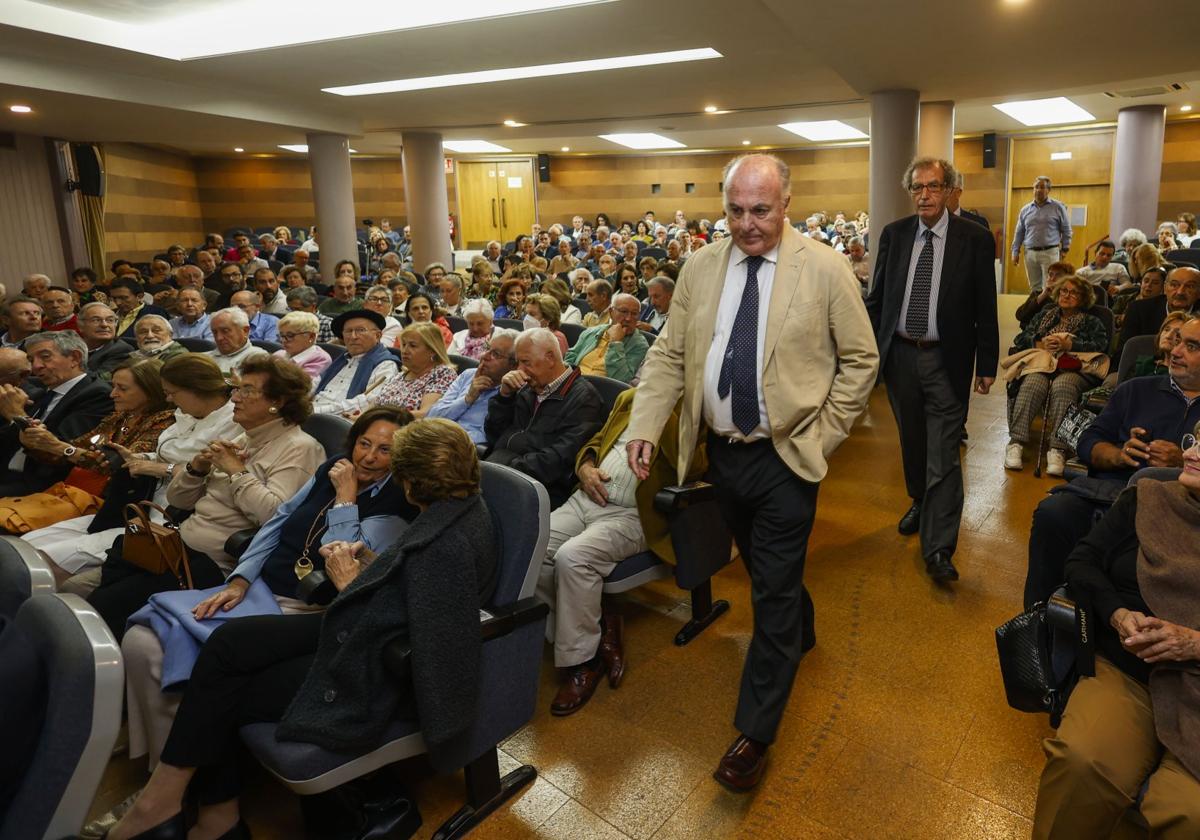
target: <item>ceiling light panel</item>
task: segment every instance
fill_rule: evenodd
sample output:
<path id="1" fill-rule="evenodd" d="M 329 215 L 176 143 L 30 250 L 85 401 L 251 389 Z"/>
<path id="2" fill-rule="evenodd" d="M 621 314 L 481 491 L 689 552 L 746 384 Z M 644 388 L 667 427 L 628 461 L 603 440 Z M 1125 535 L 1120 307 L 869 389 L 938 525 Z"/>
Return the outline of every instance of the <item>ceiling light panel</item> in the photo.
<path id="1" fill-rule="evenodd" d="M 443 148 L 450 151 L 460 153 L 498 153 L 511 152 L 511 149 L 485 140 L 443 140 Z"/>
<path id="2" fill-rule="evenodd" d="M 1006 102 L 992 106 L 1026 126 L 1036 126 L 1094 121 L 1096 117 L 1064 96 L 1043 99 Z"/>
<path id="3" fill-rule="evenodd" d="M 279 144 L 278 148 L 298 153 L 307 154 L 309 150 L 308 144 Z M 351 148 L 347 150 L 351 153 L 357 153 L 357 150 Z"/>
<path id="4" fill-rule="evenodd" d="M 779 127 L 811 141 L 859 140 L 865 139 L 869 136 L 853 126 L 838 120 L 827 120 L 823 121 L 797 122 L 780 124 Z"/>
<path id="5" fill-rule="evenodd" d="M 629 148 L 641 150 L 675 148 L 687 148 L 684 144 L 672 139 L 653 133 L 620 133 L 614 134 L 599 135 L 600 138 Z"/>
<path id="6" fill-rule="evenodd" d="M 273 0 L 219 0 L 215 2 L 164 4 L 162 13 L 135 15 L 120 14 L 126 3 L 87 4 L 88 13 L 32 0 L 6 0 L 0 4 L 0 23 L 175 60 L 185 60 L 385 33 L 611 2 L 613 0 L 458 0 L 453 3 L 404 3 L 402 15 L 375 16 L 352 4 L 328 2 L 324 0 L 296 0 L 288 5 L 288 17 L 303 25 L 255 26 L 252 39 L 179 37 L 179 33 L 211 29 L 214 20 L 231 19 L 268 22 L 278 17 L 279 5 Z M 182 13 L 173 13 L 178 9 L 190 9 Z"/>
<path id="7" fill-rule="evenodd" d="M 431 89 L 592 72 L 704 60 L 723 57 L 718 51 L 709 48 L 631 55 L 540 65 L 496 69 L 323 88 L 325 92 L 345 96 L 360 96 Z"/>

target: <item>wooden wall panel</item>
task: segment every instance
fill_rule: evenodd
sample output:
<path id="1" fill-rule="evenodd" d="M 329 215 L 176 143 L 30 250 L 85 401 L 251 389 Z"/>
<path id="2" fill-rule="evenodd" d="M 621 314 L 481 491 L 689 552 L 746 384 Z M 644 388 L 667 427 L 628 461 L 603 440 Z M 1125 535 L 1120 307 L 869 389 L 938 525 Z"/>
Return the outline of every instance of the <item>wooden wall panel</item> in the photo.
<path id="1" fill-rule="evenodd" d="M 15 148 L 0 148 L 0 271 L 0 276 L 10 297 L 20 294 L 23 276 L 33 273 L 45 274 L 61 284 L 66 278 L 66 269 L 46 146 L 43 138 L 30 135 L 15 134 Z"/>
<path id="2" fill-rule="evenodd" d="M 1015 138 L 1013 144 L 1012 188 L 1031 188 L 1036 177 L 1040 175 L 1048 175 L 1055 186 L 1105 185 L 1110 184 L 1115 130 L 1063 136 Z M 1052 152 L 1072 152 L 1072 159 L 1052 161 L 1050 157 Z"/>
<path id="3" fill-rule="evenodd" d="M 1009 145 L 1007 138 L 998 138 L 995 167 L 984 169 L 982 137 L 956 139 L 954 146 L 954 165 L 964 176 L 964 189 L 961 204 L 966 208 L 985 216 L 994 231 L 1002 229 L 1004 217 L 1008 153 Z"/>
<path id="4" fill-rule="evenodd" d="M 1191 212 L 1200 215 L 1200 118 L 1166 124 L 1158 215 L 1158 220 L 1175 220 L 1181 212 Z"/>
<path id="5" fill-rule="evenodd" d="M 145 261 L 166 250 L 170 244 L 179 244 L 189 248 L 203 241 L 202 215 L 194 164 L 190 157 L 144 146 L 114 143 L 104 145 L 106 180 L 105 216 L 105 247 L 107 264 L 119 257 L 137 261 Z"/>

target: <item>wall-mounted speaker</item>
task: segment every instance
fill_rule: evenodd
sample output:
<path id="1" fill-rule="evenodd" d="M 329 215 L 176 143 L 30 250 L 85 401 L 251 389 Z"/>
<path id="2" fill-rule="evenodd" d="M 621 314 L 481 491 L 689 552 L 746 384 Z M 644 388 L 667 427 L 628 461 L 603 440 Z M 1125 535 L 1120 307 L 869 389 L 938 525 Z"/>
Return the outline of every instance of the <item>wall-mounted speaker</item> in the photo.
<path id="1" fill-rule="evenodd" d="M 537 158 L 538 174 L 539 182 L 546 183 L 551 182 L 550 156 L 547 154 L 539 154 Z"/>
<path id="2" fill-rule="evenodd" d="M 983 168 L 996 168 L 996 159 L 997 137 L 995 132 L 988 132 L 983 135 L 982 140 L 982 164 Z"/>
<path id="3" fill-rule="evenodd" d="M 78 180 L 67 185 L 73 189 L 79 189 L 82 194 L 87 196 L 100 197 L 104 196 L 104 174 L 100 159 L 95 149 L 91 144 L 73 143 L 71 146 Z"/>

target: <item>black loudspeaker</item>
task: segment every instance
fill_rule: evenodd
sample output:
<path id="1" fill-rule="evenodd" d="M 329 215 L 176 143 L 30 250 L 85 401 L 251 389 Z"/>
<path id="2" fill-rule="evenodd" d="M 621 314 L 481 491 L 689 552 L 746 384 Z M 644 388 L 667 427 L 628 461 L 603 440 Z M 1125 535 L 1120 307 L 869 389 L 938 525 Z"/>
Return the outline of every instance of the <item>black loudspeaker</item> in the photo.
<path id="1" fill-rule="evenodd" d="M 73 183 L 73 188 L 77 188 L 86 196 L 100 197 L 104 196 L 104 175 L 100 159 L 93 146 L 89 144 L 76 143 L 71 145 L 78 180 Z"/>
<path id="2" fill-rule="evenodd" d="M 549 154 L 539 154 L 537 159 L 538 173 L 539 182 L 546 183 L 551 182 L 550 158 Z"/>
<path id="3" fill-rule="evenodd" d="M 982 164 L 983 168 L 996 168 L 996 155 L 997 139 L 995 131 L 983 134 L 982 141 L 983 145 L 982 152 Z"/>

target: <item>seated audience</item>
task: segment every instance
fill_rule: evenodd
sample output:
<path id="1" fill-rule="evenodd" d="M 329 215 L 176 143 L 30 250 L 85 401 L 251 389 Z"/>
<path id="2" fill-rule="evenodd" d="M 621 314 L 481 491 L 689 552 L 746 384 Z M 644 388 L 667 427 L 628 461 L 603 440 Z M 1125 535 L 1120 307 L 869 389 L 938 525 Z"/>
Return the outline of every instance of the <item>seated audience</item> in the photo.
<path id="1" fill-rule="evenodd" d="M 174 340 L 171 326 L 167 319 L 156 315 L 146 315 L 135 324 L 135 334 L 138 348 L 130 355 L 130 359 L 137 361 L 151 359 L 157 359 L 164 362 L 176 356 L 188 353 L 187 349 Z"/>
<path id="2" fill-rule="evenodd" d="M 315 225 L 311 228 L 309 237 L 300 244 L 297 251 L 293 253 L 293 259 L 295 259 L 295 253 L 304 252 L 307 254 L 319 253 L 319 238 L 318 231 Z"/>
<path id="3" fill-rule="evenodd" d="M 262 312 L 272 316 L 278 317 L 287 313 L 286 292 L 281 292 L 279 279 L 273 270 L 260 268 L 253 274 L 254 288 L 260 297 Z"/>
<path id="4" fill-rule="evenodd" d="M 0 385 L 20 386 L 27 381 L 30 373 L 30 364 L 28 355 L 22 350 L 12 347 L 0 347 Z"/>
<path id="5" fill-rule="evenodd" d="M 419 419 L 443 396 L 455 380 L 457 373 L 449 361 L 441 334 L 436 325 L 428 323 L 412 323 L 401 332 L 399 340 L 402 363 L 400 374 L 389 379 L 374 393 L 367 395 L 367 400 L 372 403 L 397 406 L 406 409 Z"/>
<path id="6" fill-rule="evenodd" d="M 1009 418 L 1009 441 L 1006 448 L 1004 466 L 1011 470 L 1021 470 L 1023 447 L 1030 439 L 1034 418 L 1042 417 L 1050 443 L 1046 458 L 1048 476 L 1063 476 L 1068 446 L 1052 434 L 1058 428 L 1069 406 L 1077 402 L 1084 391 L 1099 384 L 1100 378 L 1083 372 L 1077 353 L 1102 354 L 1108 349 L 1109 337 L 1104 325 L 1097 317 L 1088 312 L 1095 300 L 1093 286 L 1077 275 L 1067 275 L 1055 283 L 1050 297 L 1058 302 L 1037 314 L 1015 339 L 1017 350 L 1038 349 L 1050 355 L 1045 365 L 1029 363 L 1019 380 L 1019 387 Z M 1050 368 L 1049 372 L 1040 372 L 1041 367 Z"/>
<path id="7" fill-rule="evenodd" d="M 440 309 L 445 316 L 463 317 L 464 297 L 464 281 L 462 276 L 454 272 L 446 274 L 440 281 L 437 288 L 441 295 Z"/>
<path id="8" fill-rule="evenodd" d="M 1173 268 L 1167 275 L 1163 295 L 1131 302 L 1126 311 L 1115 355 L 1118 359 L 1125 343 L 1135 335 L 1155 335 L 1164 316 L 1172 312 L 1179 311 L 1194 314 L 1200 301 L 1200 270 L 1189 266 Z"/>
<path id="9" fill-rule="evenodd" d="M 1136 470 L 1146 467 L 1182 467 L 1181 439 L 1200 419 L 1200 319 L 1192 318 L 1181 327 L 1181 342 L 1171 351 L 1168 376 L 1132 378 L 1119 386 L 1095 421 L 1082 433 L 1077 445 L 1077 457 L 1089 467 L 1089 478 L 1072 481 L 1047 497 L 1036 508 L 1029 540 L 1029 563 L 1024 596 L 1026 606 L 1048 598 L 1063 581 L 1064 562 L 1076 543 L 1086 535 L 1094 519 L 1108 507 Z"/>
<path id="10" fill-rule="evenodd" d="M 423 273 L 425 278 L 424 285 L 428 288 L 440 288 L 441 281 L 447 275 L 447 269 L 445 265 L 439 262 L 435 262 L 427 265 Z"/>
<path id="11" fill-rule="evenodd" d="M 406 311 L 410 320 L 410 324 L 431 323 L 435 325 L 443 336 L 444 347 L 449 347 L 453 341 L 453 334 L 446 320 L 438 311 L 434 299 L 429 295 L 423 292 L 418 292 L 411 295 L 407 300 Z"/>
<path id="12" fill-rule="evenodd" d="M 1154 354 L 1140 356 L 1135 360 L 1131 376 L 1156 376 L 1168 374 L 1169 369 L 1169 358 L 1171 353 L 1181 340 L 1181 327 L 1191 316 L 1183 312 L 1172 312 L 1164 320 L 1159 330 Z"/>
<path id="13" fill-rule="evenodd" d="M 632 262 L 625 262 L 618 270 L 617 291 L 634 296 L 639 302 L 639 307 L 646 297 L 646 292 L 640 281 L 636 267 Z"/>
<path id="14" fill-rule="evenodd" d="M 632 389 L 620 394 L 605 424 L 579 451 L 574 468 L 580 484 L 565 503 L 552 512 L 547 554 L 540 571 L 537 596 L 551 607 L 545 635 L 554 647 L 554 662 L 564 679 L 549 709 L 556 717 L 572 714 L 588 702 L 604 674 L 613 688 L 618 687 L 625 669 L 621 616 L 602 612 L 601 598 L 603 582 L 622 560 L 649 549 L 668 563 L 676 562 L 667 519 L 654 508 L 654 497 L 663 487 L 677 483 L 678 414 L 671 415 L 651 462 L 649 478 L 640 482 L 630 469 L 626 453 L 627 431 L 634 393 Z M 691 461 L 689 480 L 702 476 L 707 466 L 702 442 Z"/>
<path id="15" fill-rule="evenodd" d="M 216 364 L 203 354 L 187 354 L 164 363 L 159 370 L 161 386 L 166 402 L 175 406 L 171 422 L 158 436 L 157 443 L 152 449 L 137 451 L 131 445 L 111 442 L 107 446 L 121 456 L 123 468 L 131 478 L 149 477 L 158 481 L 153 491 L 153 501 L 163 507 L 167 505 L 166 490 L 173 475 L 214 440 L 232 440 L 243 431 L 233 420 L 233 406 L 229 399 L 229 387 Z M 70 578 L 59 588 L 86 597 L 100 583 L 99 567 L 116 538 L 123 533 L 123 503 L 129 499 L 117 498 L 106 503 L 97 514 L 81 516 L 24 534 L 23 539 L 47 556 L 59 579 Z"/>
<path id="16" fill-rule="evenodd" d="M 50 286 L 42 295 L 40 301 L 43 312 L 43 321 L 42 328 L 46 331 L 73 330 L 78 331 L 78 325 L 73 296 L 69 289 L 59 286 Z"/>
<path id="17" fill-rule="evenodd" d="M 1090 612 L 1096 650 L 1094 673 L 1081 677 L 1072 691 L 1057 732 L 1042 743 L 1047 760 L 1039 784 L 1032 837 L 1109 837 L 1135 801 L 1153 837 L 1200 837 L 1200 741 L 1195 737 L 1200 718 L 1197 664 L 1200 655 L 1200 579 L 1195 575 L 1200 559 L 1195 536 L 1200 525 L 1200 448 L 1191 434 L 1182 453 L 1183 471 L 1177 481 L 1142 480 L 1122 493 L 1111 508 L 1070 553 L 1065 572 L 1071 595 Z"/>
<path id="18" fill-rule="evenodd" d="M 60 440 L 73 440 L 93 428 L 112 411 L 111 386 L 87 370 L 87 348 L 82 338 L 73 331 L 35 333 L 25 342 L 31 373 L 45 390 L 32 398 L 20 386 L 0 385 L 0 417 L 5 422 L 0 428 L 0 496 L 17 496 L 43 490 L 67 477 L 72 467 L 70 462 L 56 458 L 47 460 L 37 445 L 47 433 Z"/>
<path id="19" fill-rule="evenodd" d="M 1034 320 L 1036 315 L 1046 308 L 1054 305 L 1052 295 L 1054 289 L 1061 278 L 1074 274 L 1074 266 L 1070 263 L 1062 261 L 1052 263 L 1046 267 L 1043 289 L 1033 290 L 1022 304 L 1017 307 L 1015 314 L 1018 322 L 1023 330 Z"/>
<path id="20" fill-rule="evenodd" d="M 142 289 L 137 281 L 130 279 L 118 279 L 113 282 L 108 291 L 109 297 L 115 307 L 119 321 L 117 327 L 117 337 L 135 338 L 134 325 L 137 320 L 145 315 L 154 314 L 169 318 L 169 313 L 161 307 L 144 303 Z"/>
<path id="21" fill-rule="evenodd" d="M 8 330 L 0 338 L 0 346 L 22 349 L 25 341 L 28 337 L 42 331 L 43 315 L 43 310 L 39 301 L 29 297 L 22 296 L 14 299 L 7 306 L 7 316 Z"/>
<path id="22" fill-rule="evenodd" d="M 440 749 L 467 731 L 477 715 L 480 651 L 479 608 L 488 603 L 495 588 L 498 564 L 491 516 L 480 496 L 478 459 L 467 435 L 447 420 L 426 420 L 408 424 L 396 435 L 391 456 L 393 477 L 420 512 L 404 536 L 368 566 L 360 545 L 335 541 L 323 547 L 328 575 L 340 592 L 324 613 L 243 618 L 220 625 L 201 649 L 162 752 L 161 761 L 138 800 L 112 831 L 111 840 L 125 840 L 147 830 L 183 832 L 185 792 L 201 802 L 196 830 L 205 837 L 244 830 L 237 807 L 239 728 L 249 722 L 280 719 L 279 738 L 313 743 L 344 754 L 374 746 L 401 708 L 419 709 L 422 734 L 436 768 Z M 411 688 L 378 669 L 386 642 L 399 638 L 410 644 L 414 664 Z M 339 704 L 332 705 L 324 699 L 330 684 L 338 684 Z"/>
<path id="23" fill-rule="evenodd" d="M 495 317 L 513 320 L 522 320 L 524 313 L 523 309 L 525 294 L 525 286 L 521 278 L 513 277 L 502 284 L 498 297 L 502 302 L 495 310 Z"/>
<path id="24" fill-rule="evenodd" d="M 120 458 L 113 458 L 113 444 L 135 452 L 153 451 L 161 432 L 173 422 L 173 416 L 166 403 L 159 376 L 160 360 L 129 360 L 114 371 L 110 396 L 114 411 L 93 427 L 68 440 L 61 439 L 42 424 L 34 424 L 24 432 L 26 452 L 46 464 L 57 464 L 68 473 L 64 479 L 39 492 L 22 492 L 20 497 L 0 497 L 0 508 L 4 513 L 0 528 L 12 534 L 23 534 L 82 515 L 94 514 L 104 502 L 105 490 L 111 476 L 119 467 Z M 60 583 L 70 575 L 55 569 L 56 577 Z"/>
<path id="25" fill-rule="evenodd" d="M 495 273 L 499 270 L 486 261 L 480 261 L 472 264 L 472 287 L 468 296 L 472 298 L 479 298 L 487 300 L 494 308 L 498 297 L 499 287 L 495 282 Z"/>
<path id="26" fill-rule="evenodd" d="M 323 372 L 333 363 L 330 355 L 316 343 L 319 326 L 316 314 L 299 311 L 292 311 L 282 317 L 279 322 L 279 340 L 282 348 L 271 355 L 290 361 L 303 369 L 311 378 L 315 389 Z"/>
<path id="27" fill-rule="evenodd" d="M 635 378 L 649 348 L 649 344 L 637 326 L 640 304 L 634 296 L 621 293 L 616 295 L 609 310 L 611 321 L 584 330 L 565 358 L 566 363 L 589 375 L 605 376 L 628 383 Z"/>
<path id="28" fill-rule="evenodd" d="M 251 344 L 249 319 L 242 309 L 235 307 L 229 307 L 213 314 L 210 323 L 215 349 L 207 353 L 226 375 L 237 372 L 245 361 L 251 357 L 259 355 L 267 356 L 266 351 Z"/>
<path id="29" fill-rule="evenodd" d="M 96 284 L 98 279 L 96 273 L 89 267 L 81 267 L 74 270 L 71 274 L 69 284 L 71 289 L 77 297 L 80 307 L 97 300 L 98 291 Z"/>
<path id="30" fill-rule="evenodd" d="M 251 245 L 248 233 L 239 231 L 234 234 L 234 242 L 233 246 L 227 249 L 224 256 L 227 261 L 236 261 L 244 248 L 250 248 L 251 255 L 255 257 L 258 255 L 258 250 Z"/>
<path id="31" fill-rule="evenodd" d="M 1195 214 L 1188 212 L 1179 213 L 1176 222 L 1179 234 L 1177 238 L 1183 248 L 1191 248 L 1196 247 L 1196 242 L 1200 239 L 1200 235 L 1197 234 L 1197 226 Z"/>
<path id="32" fill-rule="evenodd" d="M 491 304 L 484 298 L 478 298 L 467 301 L 462 308 L 462 315 L 467 323 L 467 329 L 455 332 L 448 350 L 449 354 L 479 360 L 489 347 L 494 331 L 494 314 Z"/>
<path id="33" fill-rule="evenodd" d="M 551 330 L 559 341 L 560 347 L 565 356 L 568 351 L 568 341 L 559 328 L 561 324 L 561 311 L 558 301 L 549 294 L 533 293 L 526 297 L 524 322 L 526 327 L 541 327 Z"/>
<path id="34" fill-rule="evenodd" d="M 333 318 L 318 312 L 318 302 L 316 293 L 311 287 L 304 286 L 291 289 L 286 293 L 286 300 L 291 311 L 309 312 L 317 318 L 319 325 L 317 336 L 317 343 L 330 343 L 334 341 L 335 336 L 332 328 Z"/>
<path id="35" fill-rule="evenodd" d="M 1108 239 L 1101 241 L 1097 246 L 1095 259 L 1088 265 L 1080 269 L 1076 274 L 1094 285 L 1107 289 L 1111 286 L 1122 288 L 1127 287 L 1131 281 L 1126 267 L 1120 263 L 1113 262 L 1113 258 L 1116 252 L 1116 245 Z"/>
<path id="36" fill-rule="evenodd" d="M 1156 265 L 1148 268 L 1142 272 L 1138 284 L 1130 286 L 1129 290 L 1125 293 L 1118 294 L 1112 303 L 1116 324 L 1123 326 L 1128 306 L 1133 302 L 1159 298 L 1163 296 L 1169 265 Z"/>
<path id="37" fill-rule="evenodd" d="M 855 235 L 847 239 L 846 252 L 852 271 L 859 282 L 863 296 L 868 294 L 871 277 L 870 261 L 868 260 L 863 237 Z"/>
<path id="38" fill-rule="evenodd" d="M 274 261 L 285 264 L 290 261 L 290 255 L 288 251 L 281 248 L 279 240 L 271 233 L 263 233 L 258 237 L 259 245 L 258 257 L 268 261 Z M 264 294 L 264 302 L 268 296 Z"/>
<path id="39" fill-rule="evenodd" d="M 593 327 L 610 323 L 611 319 L 610 309 L 613 292 L 613 288 L 607 280 L 600 279 L 590 282 L 586 289 L 586 297 L 590 311 L 583 316 L 582 323 L 583 327 Z"/>
<path id="40" fill-rule="evenodd" d="M 398 374 L 399 369 L 394 356 L 381 342 L 382 331 L 386 323 L 382 315 L 372 310 L 360 309 L 344 312 L 334 320 L 333 330 L 347 351 L 331 363 L 321 375 L 313 397 L 314 413 L 351 415 L 367 408 L 369 395 Z"/>
<path id="41" fill-rule="evenodd" d="M 382 332 L 381 343 L 388 348 L 394 346 L 403 327 L 401 323 L 392 314 L 394 307 L 391 291 L 386 285 L 374 285 L 367 290 L 363 302 L 363 309 L 376 312 L 384 318 L 385 324 Z"/>
<path id="42" fill-rule="evenodd" d="M 480 355 L 478 367 L 466 369 L 460 374 L 426 415 L 431 418 L 439 417 L 454 421 L 464 428 L 476 444 L 486 444 L 487 440 L 484 426 L 490 401 L 498 393 L 501 379 L 516 367 L 514 344 L 518 331 L 497 327 L 492 334 L 488 348 Z"/>
<path id="43" fill-rule="evenodd" d="M 51 284 L 50 278 L 44 274 L 35 273 L 27 275 L 23 279 L 23 294 L 28 297 L 32 298 L 39 301 Z"/>
<path id="44" fill-rule="evenodd" d="M 489 449 L 487 460 L 510 466 L 533 477 L 546 486 L 552 505 L 558 507 L 568 498 L 574 482 L 574 458 L 579 449 L 601 426 L 604 418 L 603 402 L 595 388 L 577 371 L 564 364 L 557 339 L 548 329 L 525 330 L 516 338 L 515 349 L 518 368 L 502 377 L 499 393 L 491 400 L 485 425 Z"/>
<path id="45" fill-rule="evenodd" d="M 220 584 L 236 564 L 224 551 L 225 542 L 234 532 L 262 525 L 272 517 L 278 507 L 310 479 L 324 457 L 321 445 L 299 427 L 311 415 L 310 378 L 294 364 L 261 354 L 243 363 L 241 376 L 232 392 L 233 420 L 246 432 L 233 440 L 216 440 L 174 474 L 165 496 L 174 507 L 193 511 L 180 527 L 193 586 L 202 589 Z M 123 559 L 118 539 L 102 565 L 100 585 L 88 598 L 117 638 L 123 638 L 128 617 L 143 606 L 152 593 L 180 588 L 180 580 L 170 571 L 157 576 Z"/>
<path id="46" fill-rule="evenodd" d="M 320 304 L 318 308 L 319 313 L 334 317 L 348 311 L 361 309 L 363 302 L 361 298 L 356 297 L 356 291 L 358 279 L 358 270 L 356 265 L 349 261 L 342 261 L 337 264 L 331 288 L 331 296 Z"/>
<path id="47" fill-rule="evenodd" d="M 552 277 L 564 272 L 569 272 L 577 266 L 579 261 L 573 254 L 573 246 L 571 238 L 561 237 L 556 246 L 556 252 L 548 266 L 548 272 Z"/>
<path id="48" fill-rule="evenodd" d="M 541 288 L 541 293 L 551 295 L 560 305 L 560 323 L 582 324 L 582 314 L 578 307 L 574 305 L 567 282 L 560 278 L 550 278 L 544 282 Z"/>
<path id="49" fill-rule="evenodd" d="M 195 288 L 185 288 L 180 290 L 177 300 L 178 315 L 171 319 L 170 323 L 173 334 L 176 338 L 191 338 L 213 341 L 209 315 L 206 313 L 207 301 L 203 293 Z"/>
<path id="50" fill-rule="evenodd" d="M 675 282 L 668 277 L 659 275 L 652 278 L 646 283 L 647 299 L 639 314 L 637 328 L 658 335 L 667 322 L 669 315 L 669 310 L 675 287 Z"/>
<path id="51" fill-rule="evenodd" d="M 242 266 L 236 263 L 223 263 L 216 276 L 216 284 L 209 284 L 214 286 L 214 290 L 218 292 L 218 297 L 215 302 L 210 302 L 209 306 L 215 309 L 228 308 L 233 294 L 246 288 L 246 281 Z"/>
<path id="52" fill-rule="evenodd" d="M 292 253 L 292 261 L 291 266 L 299 270 L 302 274 L 306 284 L 316 287 L 320 279 L 319 271 L 310 263 L 311 259 L 309 250 L 297 250 Z"/>
<path id="53" fill-rule="evenodd" d="M 1157 243 L 1160 253 L 1165 254 L 1181 247 L 1177 240 L 1178 230 L 1175 224 L 1171 222 L 1162 222 L 1157 229 Z"/>
<path id="54" fill-rule="evenodd" d="M 79 332 L 88 349 L 87 370 L 106 382 L 111 380 L 111 372 L 132 353 L 134 348 L 124 341 L 117 338 L 116 331 L 118 319 L 113 311 L 103 303 L 94 302 L 83 305 L 78 315 Z"/>
<path id="55" fill-rule="evenodd" d="M 250 329 L 249 337 L 251 341 L 263 341 L 278 343 L 278 318 L 262 311 L 261 298 L 257 292 L 246 290 L 235 293 L 231 298 L 231 305 L 243 311 L 246 315 Z"/>
<path id="56" fill-rule="evenodd" d="M 318 468 L 316 474 L 259 529 L 224 585 L 195 606 L 192 614 L 200 620 L 217 617 L 240 604 L 255 581 L 262 579 L 285 615 L 300 614 L 322 606 L 307 604 L 297 591 L 300 575 L 325 570 L 325 559 L 318 549 L 332 542 L 362 543 L 365 549 L 379 554 L 394 543 L 420 512 L 405 500 L 403 487 L 390 476 L 390 454 L 395 433 L 413 419 L 405 411 L 390 407 L 374 407 L 363 414 L 350 429 L 345 453 L 337 453 Z M 163 692 L 164 647 L 152 628 L 139 623 L 129 628 L 122 641 L 129 701 L 129 757 L 147 755 L 151 772 L 156 767 L 181 697 L 179 692 Z"/>

